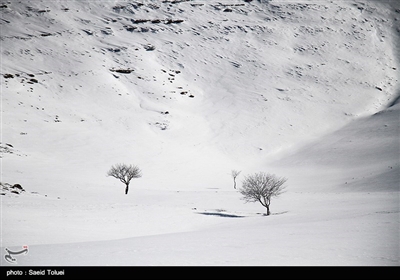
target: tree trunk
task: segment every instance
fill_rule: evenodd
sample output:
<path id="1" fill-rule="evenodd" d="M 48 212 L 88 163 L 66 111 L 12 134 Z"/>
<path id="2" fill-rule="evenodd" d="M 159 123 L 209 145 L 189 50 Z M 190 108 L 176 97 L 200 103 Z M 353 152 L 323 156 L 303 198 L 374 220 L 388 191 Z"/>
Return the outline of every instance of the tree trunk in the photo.
<path id="1" fill-rule="evenodd" d="M 126 184 L 125 194 L 128 194 L 129 184 Z"/>
<path id="2" fill-rule="evenodd" d="M 234 178 L 234 189 L 236 189 L 236 182 Z"/>
<path id="3" fill-rule="evenodd" d="M 267 210 L 267 216 L 270 215 L 270 211 L 269 206 L 266 206 Z"/>

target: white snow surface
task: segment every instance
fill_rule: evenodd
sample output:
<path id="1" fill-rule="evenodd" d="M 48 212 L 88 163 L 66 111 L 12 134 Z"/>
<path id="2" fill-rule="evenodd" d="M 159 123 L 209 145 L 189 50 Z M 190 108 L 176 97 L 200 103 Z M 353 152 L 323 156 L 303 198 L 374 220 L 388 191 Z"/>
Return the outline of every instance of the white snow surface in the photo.
<path id="1" fill-rule="evenodd" d="M 66 1 L 25 0 L 21 1 L 0 1 L 1 53 L 1 183 L 21 186 L 26 190 L 20 194 L 1 191 L 1 265 L 45 266 L 49 265 L 122 266 L 290 266 L 294 265 L 353 266 L 398 266 L 400 247 L 399 223 L 400 149 L 399 132 L 400 116 L 399 57 L 400 5 L 397 1 L 325 1 L 319 0 L 187 1 Z M 232 169 L 239 170 L 238 189 L 244 176 L 263 171 L 288 178 L 286 192 L 272 200 L 270 217 L 261 204 L 244 202 L 230 175 Z M 133 180 L 126 196 L 121 182 L 105 174 L 116 163 L 136 164 L 143 171 L 143 177 Z M 8 264 L 3 256 L 6 248 L 16 251 L 26 244 L 29 254 L 17 256 L 17 264 Z"/>

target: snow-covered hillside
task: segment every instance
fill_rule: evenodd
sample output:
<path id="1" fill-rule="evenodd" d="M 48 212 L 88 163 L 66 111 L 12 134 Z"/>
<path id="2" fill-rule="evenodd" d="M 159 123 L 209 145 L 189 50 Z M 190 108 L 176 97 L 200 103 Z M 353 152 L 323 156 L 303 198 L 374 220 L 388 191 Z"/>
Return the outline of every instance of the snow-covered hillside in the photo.
<path id="1" fill-rule="evenodd" d="M 35 265 L 389 265 L 399 265 L 399 148 L 399 55 L 400 5 L 393 1 L 238 1 L 24 1 L 0 1 L 1 22 L 1 183 L 20 184 L 26 191 L 19 194 L 3 191 L 1 198 L 2 224 L 1 247 L 16 248 L 29 244 L 29 255 L 18 258 L 18 264 Z M 243 203 L 229 175 L 232 169 L 242 170 L 239 181 L 246 175 L 260 171 L 272 172 L 288 178 L 287 192 L 271 202 L 272 216 L 264 217 L 262 205 Z M 134 163 L 143 170 L 143 178 L 133 180 L 129 194 L 125 195 L 122 183 L 105 175 L 114 163 Z M 67 257 L 83 246 L 88 250 L 77 259 Z"/>

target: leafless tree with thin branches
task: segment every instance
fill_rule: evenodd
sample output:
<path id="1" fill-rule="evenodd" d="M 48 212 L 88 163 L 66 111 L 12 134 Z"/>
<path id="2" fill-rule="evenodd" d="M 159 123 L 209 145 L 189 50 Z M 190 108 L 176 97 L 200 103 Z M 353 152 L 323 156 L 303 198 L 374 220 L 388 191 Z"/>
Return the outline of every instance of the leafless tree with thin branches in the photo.
<path id="1" fill-rule="evenodd" d="M 263 206 L 267 208 L 267 215 L 270 215 L 270 205 L 272 197 L 276 197 L 283 193 L 285 188 L 284 183 L 288 180 L 283 177 L 278 177 L 273 174 L 268 174 L 264 172 L 260 172 L 252 175 L 246 176 L 243 182 L 242 189 L 241 187 L 240 192 L 243 196 L 243 199 L 247 202 L 260 202 Z"/>
<path id="2" fill-rule="evenodd" d="M 125 194 L 128 194 L 129 187 L 130 181 L 134 178 L 139 178 L 142 176 L 141 171 L 137 166 L 133 165 L 119 164 L 115 164 L 117 165 L 112 166 L 110 170 L 108 171 L 107 175 L 118 179 L 123 183 L 124 183 L 126 187 L 125 190 Z"/>
<path id="3" fill-rule="evenodd" d="M 242 171 L 233 170 L 231 172 L 231 176 L 233 177 L 234 185 L 235 190 L 236 188 L 236 178 L 241 172 Z"/>

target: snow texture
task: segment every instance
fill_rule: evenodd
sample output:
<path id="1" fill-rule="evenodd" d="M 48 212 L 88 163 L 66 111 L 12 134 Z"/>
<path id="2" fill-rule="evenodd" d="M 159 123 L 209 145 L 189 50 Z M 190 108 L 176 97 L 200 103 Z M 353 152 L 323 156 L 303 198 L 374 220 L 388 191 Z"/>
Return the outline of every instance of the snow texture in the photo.
<path id="1" fill-rule="evenodd" d="M 1 249 L 20 250 L 23 245 L 29 246 L 29 254 L 17 256 L 17 264 L 10 264 L 1 256 L 1 266 L 96 265 L 270 266 L 303 265 L 398 266 L 400 247 L 399 228 L 400 146 L 399 135 L 400 113 L 399 60 L 400 4 L 395 1 L 324 1 L 320 0 L 220 1 L 189 0 L 173 1 L 65 1 L 0 1 L 1 53 Z M 261 171 L 288 178 L 286 192 L 271 201 L 271 215 L 258 203 L 245 203 L 233 185 L 231 170 L 242 171 L 237 179 L 239 189 L 245 175 Z M 105 174 L 116 163 L 136 164 L 144 175 L 132 181 L 128 196 L 121 182 Z M 16 183 L 24 189 L 13 192 Z"/>

